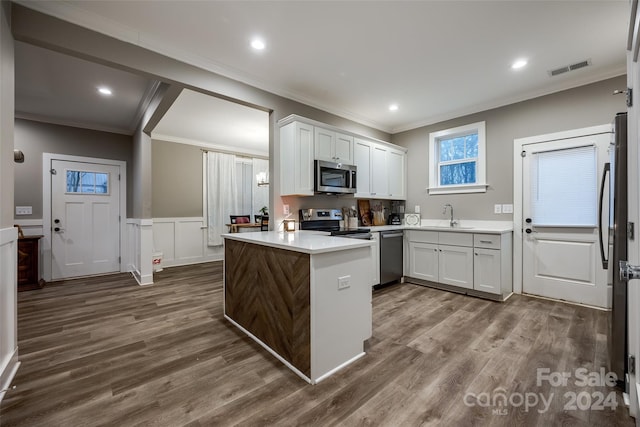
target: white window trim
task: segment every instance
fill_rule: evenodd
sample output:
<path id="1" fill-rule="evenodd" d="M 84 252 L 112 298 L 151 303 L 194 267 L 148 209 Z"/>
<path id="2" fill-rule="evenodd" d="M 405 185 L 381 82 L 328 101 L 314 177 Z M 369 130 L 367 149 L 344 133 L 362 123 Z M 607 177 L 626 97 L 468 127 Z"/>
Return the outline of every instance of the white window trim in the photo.
<path id="1" fill-rule="evenodd" d="M 429 136 L 429 180 L 427 189 L 430 194 L 446 194 L 475 193 L 486 192 L 488 185 L 486 182 L 486 129 L 485 122 L 483 121 L 430 133 Z M 472 184 L 454 185 L 441 186 L 439 183 L 438 152 L 437 142 L 444 137 L 453 137 L 470 133 L 478 132 L 478 155 L 476 163 L 476 183 Z"/>

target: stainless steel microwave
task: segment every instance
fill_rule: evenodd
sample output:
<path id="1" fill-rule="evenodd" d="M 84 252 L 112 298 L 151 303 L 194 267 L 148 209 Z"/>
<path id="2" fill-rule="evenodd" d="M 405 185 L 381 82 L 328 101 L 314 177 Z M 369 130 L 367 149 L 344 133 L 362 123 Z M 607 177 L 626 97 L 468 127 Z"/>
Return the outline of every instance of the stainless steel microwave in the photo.
<path id="1" fill-rule="evenodd" d="M 355 165 L 349 165 L 318 160 L 314 160 L 314 172 L 315 184 L 314 189 L 316 193 L 340 193 L 347 194 L 356 192 L 356 175 L 357 169 Z"/>

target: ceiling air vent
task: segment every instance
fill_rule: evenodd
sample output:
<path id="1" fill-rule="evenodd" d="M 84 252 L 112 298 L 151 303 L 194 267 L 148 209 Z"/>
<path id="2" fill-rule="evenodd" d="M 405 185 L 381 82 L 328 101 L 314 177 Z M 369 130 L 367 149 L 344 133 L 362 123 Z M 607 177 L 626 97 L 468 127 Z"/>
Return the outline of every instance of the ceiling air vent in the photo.
<path id="1" fill-rule="evenodd" d="M 576 63 L 550 70 L 548 72 L 551 77 L 559 75 L 570 71 L 574 71 L 591 65 L 591 59 L 586 60 L 582 61 Z"/>

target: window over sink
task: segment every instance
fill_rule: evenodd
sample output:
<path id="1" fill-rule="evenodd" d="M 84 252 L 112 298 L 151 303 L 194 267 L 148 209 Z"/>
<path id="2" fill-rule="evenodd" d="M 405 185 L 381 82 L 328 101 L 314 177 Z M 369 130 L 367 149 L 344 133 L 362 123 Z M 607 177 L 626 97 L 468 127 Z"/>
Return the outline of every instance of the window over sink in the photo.
<path id="1" fill-rule="evenodd" d="M 486 192 L 486 166 L 485 121 L 430 133 L 429 144 L 429 177 L 428 190 L 430 194 L 441 194 L 464 193 Z"/>

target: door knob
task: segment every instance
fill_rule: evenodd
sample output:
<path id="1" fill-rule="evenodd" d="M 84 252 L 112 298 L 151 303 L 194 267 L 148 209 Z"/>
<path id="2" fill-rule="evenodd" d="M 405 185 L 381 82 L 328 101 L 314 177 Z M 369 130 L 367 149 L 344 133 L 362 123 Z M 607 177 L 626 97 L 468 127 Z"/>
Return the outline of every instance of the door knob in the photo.
<path id="1" fill-rule="evenodd" d="M 526 223 L 530 224 L 532 221 L 532 219 L 530 218 L 526 218 L 525 221 Z"/>
<path id="2" fill-rule="evenodd" d="M 528 228 L 524 231 L 528 234 L 531 234 L 532 233 L 532 229 Z"/>
<path id="3" fill-rule="evenodd" d="M 60 222 L 60 220 L 59 219 L 55 219 L 54 222 L 55 224 L 59 224 Z"/>
<path id="4" fill-rule="evenodd" d="M 54 230 L 55 232 L 59 232 L 61 229 L 59 227 L 55 227 Z"/>

